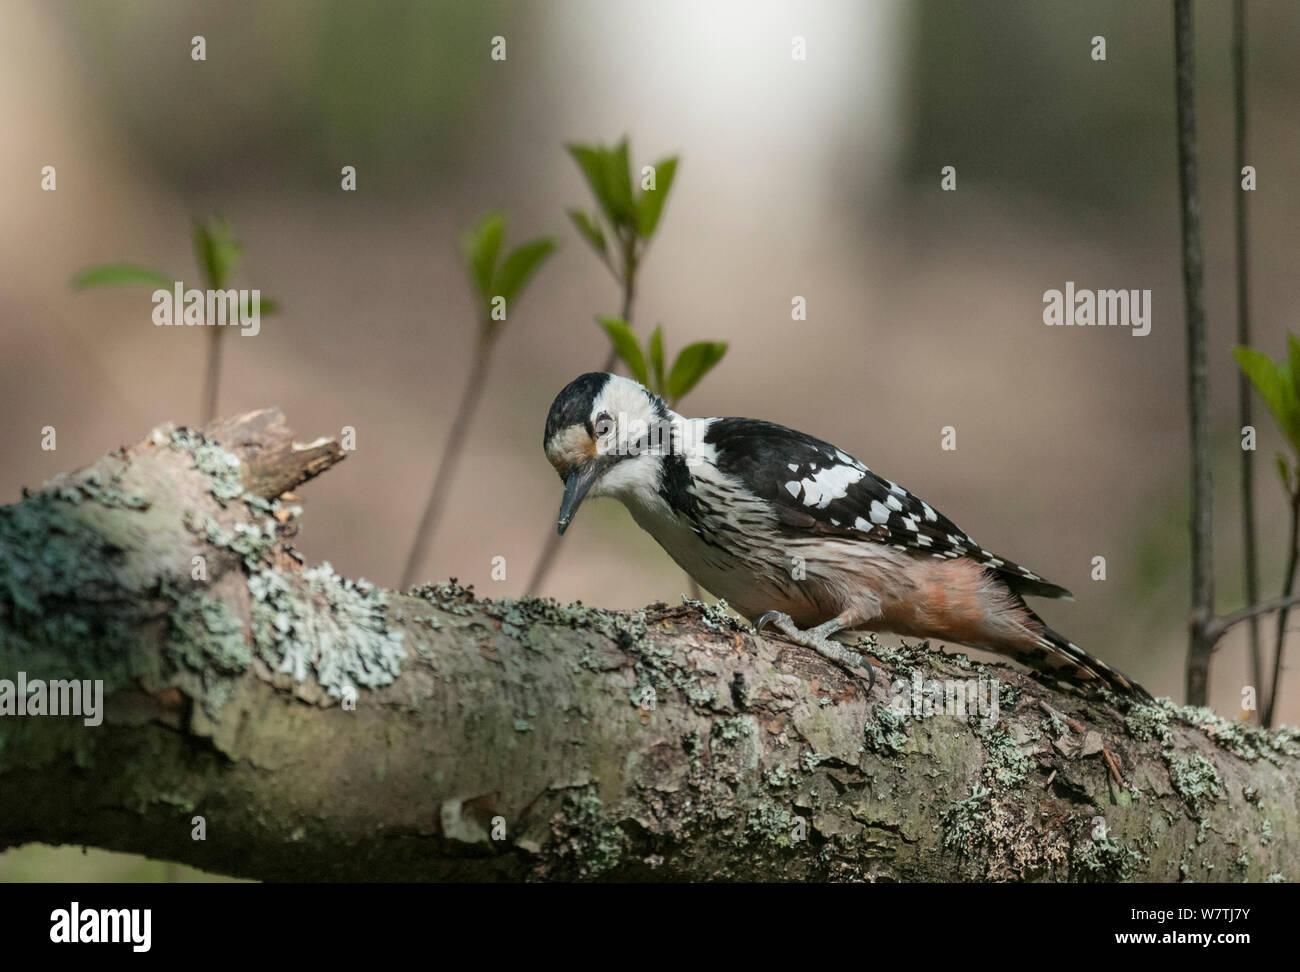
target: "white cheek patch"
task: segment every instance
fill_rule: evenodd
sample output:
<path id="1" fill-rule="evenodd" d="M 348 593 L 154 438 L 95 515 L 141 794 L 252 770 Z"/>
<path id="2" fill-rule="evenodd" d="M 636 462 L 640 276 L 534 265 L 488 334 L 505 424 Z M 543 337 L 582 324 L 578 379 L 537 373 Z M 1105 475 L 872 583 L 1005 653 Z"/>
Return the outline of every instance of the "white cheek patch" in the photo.
<path id="1" fill-rule="evenodd" d="M 833 500 L 842 498 L 847 495 L 848 488 L 862 479 L 866 471 L 847 465 L 835 465 L 815 471 L 796 485 L 802 486 L 802 502 L 808 507 L 825 508 Z M 796 484 L 786 483 L 787 489 Z M 798 495 L 792 488 L 792 495 Z"/>

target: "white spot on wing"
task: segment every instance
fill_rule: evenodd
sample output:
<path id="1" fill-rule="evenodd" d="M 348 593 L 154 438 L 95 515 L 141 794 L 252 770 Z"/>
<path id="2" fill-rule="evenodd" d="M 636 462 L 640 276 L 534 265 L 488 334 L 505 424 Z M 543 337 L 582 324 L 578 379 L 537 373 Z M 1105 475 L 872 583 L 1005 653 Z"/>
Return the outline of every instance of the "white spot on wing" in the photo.
<path id="1" fill-rule="evenodd" d="M 815 470 L 812 475 L 803 479 L 801 484 L 804 492 L 803 502 L 808 506 L 824 509 L 833 500 L 845 497 L 849 487 L 863 478 L 865 472 L 850 465 L 834 465 L 821 470 Z"/>
<path id="2" fill-rule="evenodd" d="M 889 515 L 889 511 L 883 504 L 876 500 L 872 500 L 870 506 L 869 514 L 873 522 L 879 524 L 884 524 L 888 521 Z"/>
<path id="3" fill-rule="evenodd" d="M 793 496 L 797 498 L 799 495 L 800 484 L 796 481 L 790 481 L 785 483 L 785 487 L 791 494 Z"/>

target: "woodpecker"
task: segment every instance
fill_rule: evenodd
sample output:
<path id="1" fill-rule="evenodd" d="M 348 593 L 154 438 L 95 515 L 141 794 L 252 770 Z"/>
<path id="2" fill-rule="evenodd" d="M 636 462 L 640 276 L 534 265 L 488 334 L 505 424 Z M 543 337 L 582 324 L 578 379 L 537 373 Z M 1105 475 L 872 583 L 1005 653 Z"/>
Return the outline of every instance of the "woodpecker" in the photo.
<path id="1" fill-rule="evenodd" d="M 830 637 L 840 631 L 868 630 L 954 643 L 995 652 L 1072 683 L 1102 683 L 1124 694 L 1150 699 L 1146 690 L 1051 629 L 1026 605 L 1025 596 L 1072 599 L 1068 591 L 1019 565 L 989 552 L 932 506 L 828 442 L 776 424 L 748 418 L 684 418 L 638 382 L 617 375 L 589 372 L 569 383 L 554 400 L 545 424 L 544 452 L 565 485 L 556 529 L 563 535 L 586 496 L 620 499 L 634 518 L 694 580 L 749 619 L 760 632 L 766 625 L 837 663 L 875 673 L 867 660 Z"/>

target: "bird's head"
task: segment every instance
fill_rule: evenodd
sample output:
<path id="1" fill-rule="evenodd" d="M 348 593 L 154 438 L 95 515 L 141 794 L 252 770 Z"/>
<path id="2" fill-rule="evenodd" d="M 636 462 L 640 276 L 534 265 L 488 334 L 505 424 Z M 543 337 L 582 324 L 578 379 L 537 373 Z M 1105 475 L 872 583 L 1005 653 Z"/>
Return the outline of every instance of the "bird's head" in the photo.
<path id="1" fill-rule="evenodd" d="M 563 534 L 586 496 L 622 496 L 629 490 L 658 483 L 658 468 L 676 440 L 675 425 L 681 419 L 667 407 L 663 400 L 635 381 L 608 373 L 586 373 L 573 381 L 557 395 L 547 417 L 543 450 L 566 486 L 557 523 L 558 533 Z"/>

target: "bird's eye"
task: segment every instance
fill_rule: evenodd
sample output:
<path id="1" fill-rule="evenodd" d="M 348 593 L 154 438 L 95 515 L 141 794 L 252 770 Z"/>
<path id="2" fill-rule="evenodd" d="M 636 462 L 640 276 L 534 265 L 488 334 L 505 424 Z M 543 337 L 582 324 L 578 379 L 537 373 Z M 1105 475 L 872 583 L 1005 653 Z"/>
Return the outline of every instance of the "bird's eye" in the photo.
<path id="1" fill-rule="evenodd" d="M 608 413 L 602 412 L 596 418 L 594 425 L 596 437 L 600 438 L 608 435 L 614 431 L 614 422 L 612 418 Z"/>

